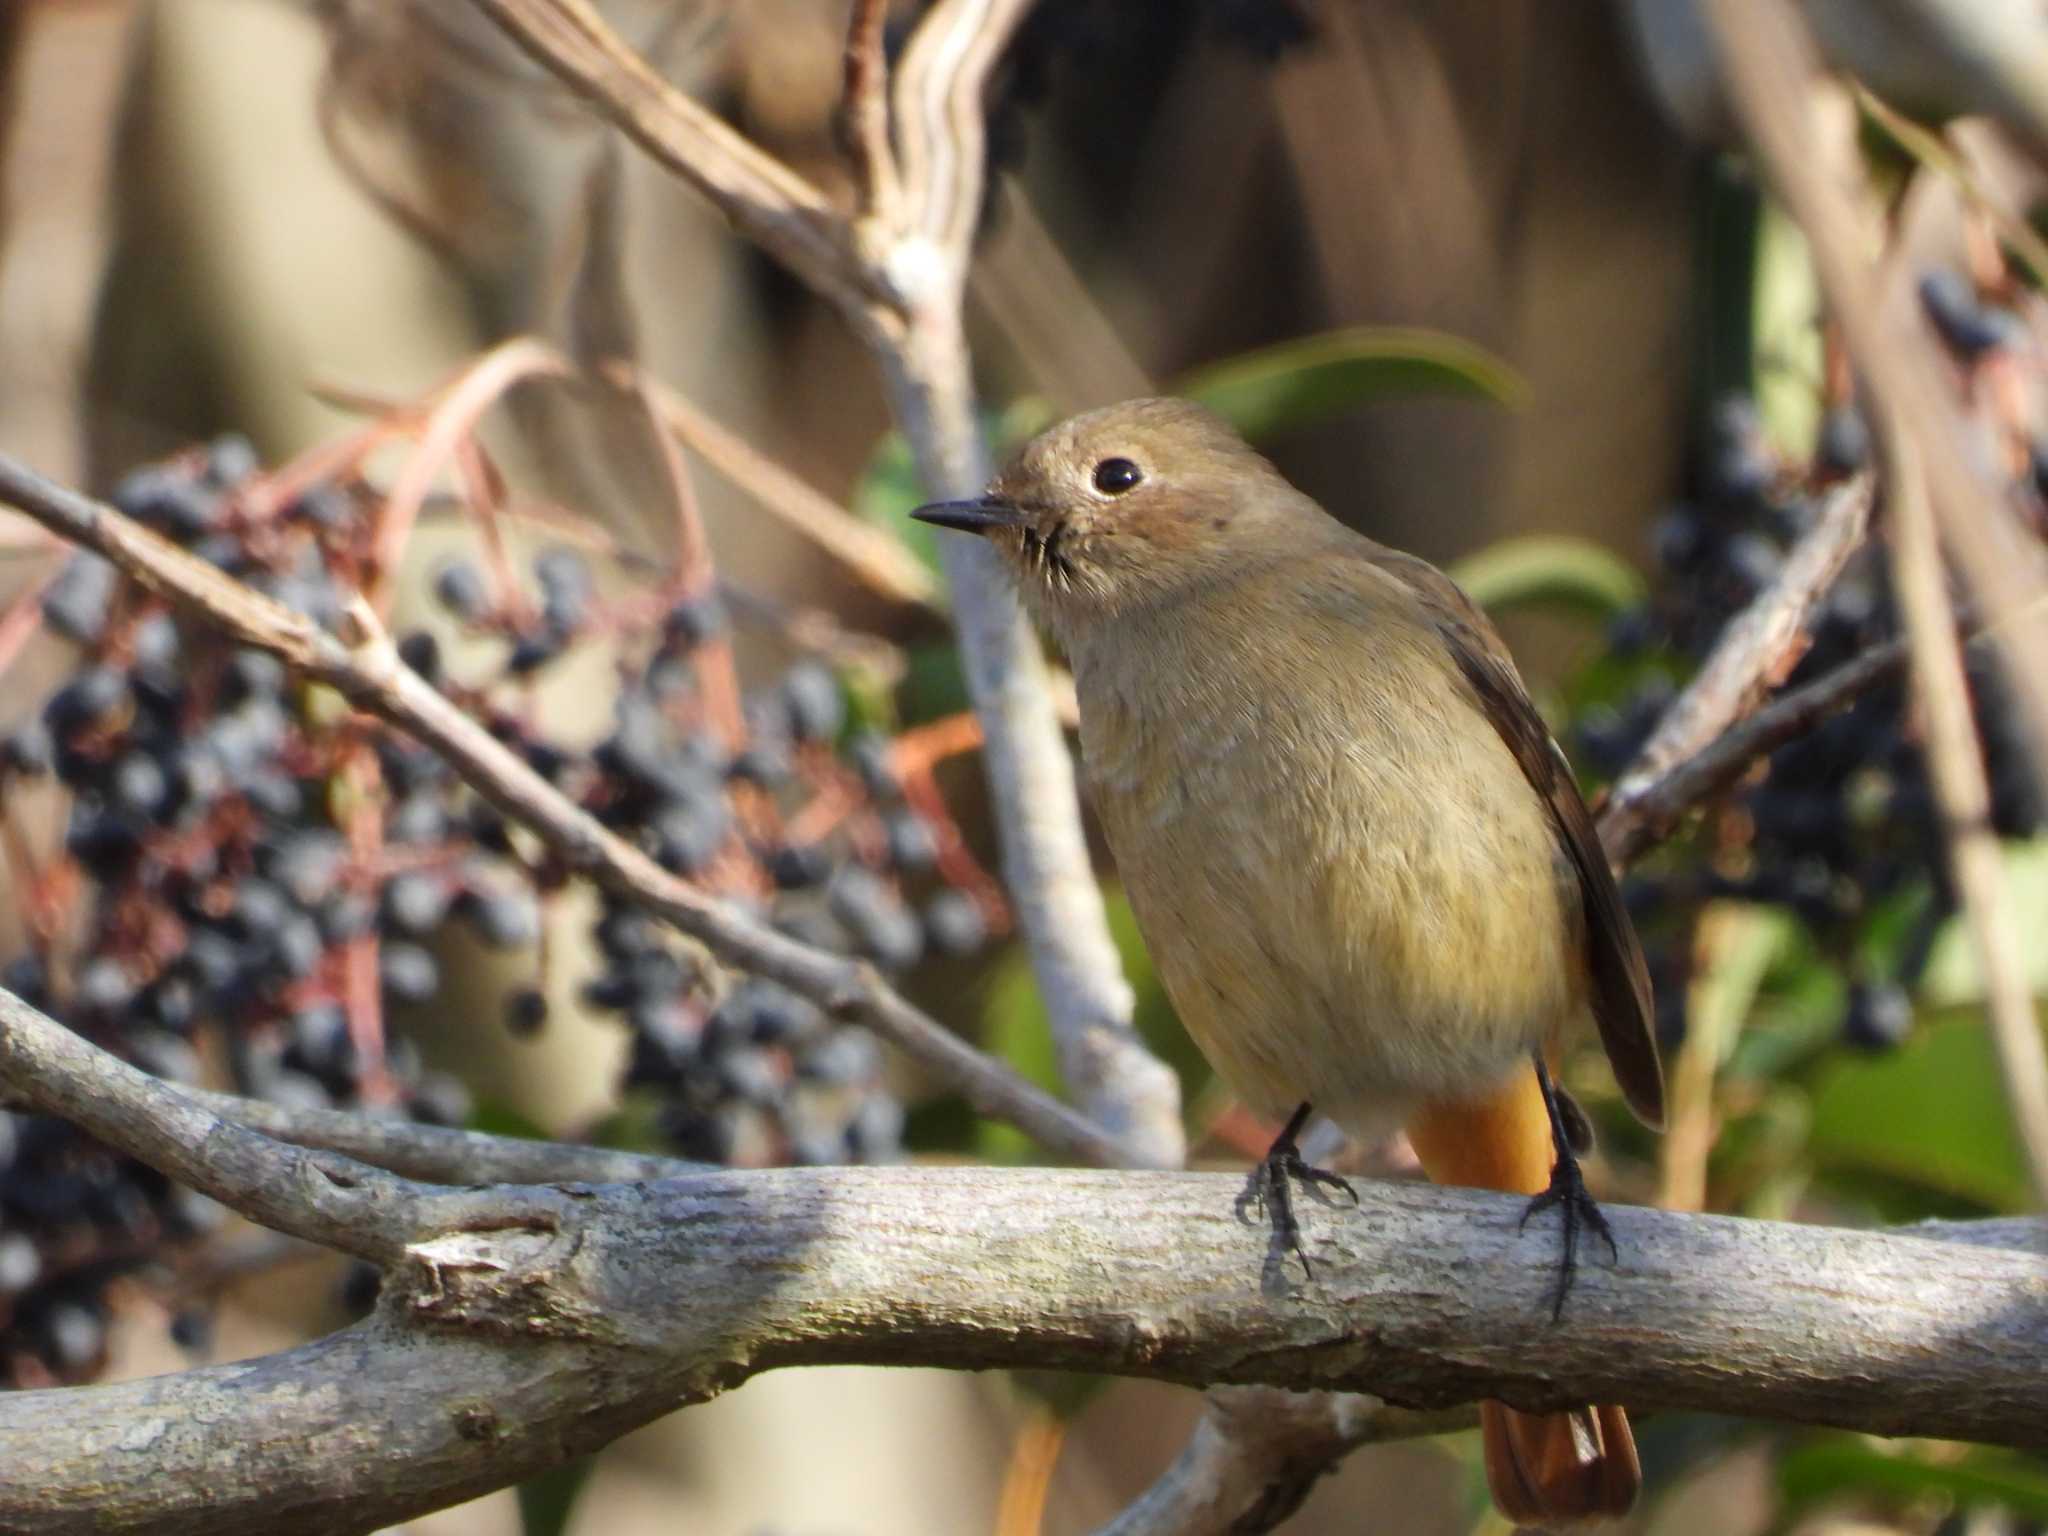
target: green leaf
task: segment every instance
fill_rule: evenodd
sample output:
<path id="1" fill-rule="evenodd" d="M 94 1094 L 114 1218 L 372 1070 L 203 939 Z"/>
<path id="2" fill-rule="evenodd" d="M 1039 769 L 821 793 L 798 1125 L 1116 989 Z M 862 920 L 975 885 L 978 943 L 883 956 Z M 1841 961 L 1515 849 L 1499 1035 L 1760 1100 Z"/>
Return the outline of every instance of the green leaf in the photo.
<path id="1" fill-rule="evenodd" d="M 1941 1460 L 1935 1462 L 1907 1448 L 1888 1448 L 1861 1437 L 1838 1436 L 1818 1439 L 1788 1451 L 1778 1463 L 1779 1484 L 1786 1501 L 1796 1509 L 1839 1497 L 1881 1495 L 1894 1502 L 1918 1502 L 1931 1495 L 1944 1496 L 1959 1506 L 1996 1505 L 2025 1520 L 2048 1520 L 2048 1471 L 2038 1459 L 2011 1452 L 1983 1449 L 1954 1454 L 1945 1449 Z"/>
<path id="2" fill-rule="evenodd" d="M 1641 574 L 1607 548 L 1590 540 L 1564 535 L 1533 535 L 1503 539 L 1457 561 L 1447 571 L 1474 601 L 1490 613 L 1533 605 L 1567 609 L 1604 623 L 1641 604 L 1647 592 Z"/>
<path id="3" fill-rule="evenodd" d="M 1174 391 L 1219 413 L 1247 438 L 1258 442 L 1279 432 L 1307 427 L 1377 399 L 1434 395 L 1478 398 L 1505 405 L 1519 405 L 1529 393 L 1525 382 L 1509 365 L 1472 342 L 1422 328 L 1360 327 L 1313 334 L 1221 360 L 1181 378 Z"/>
<path id="4" fill-rule="evenodd" d="M 594 1457 L 581 1457 L 563 1464 L 518 1485 L 516 1492 L 521 1516 L 523 1536 L 560 1536 L 566 1531 L 574 1505 L 594 1467 Z"/>
<path id="5" fill-rule="evenodd" d="M 1838 1057 L 1819 1070 L 1813 1085 L 1812 1155 L 1821 1172 L 1873 1175 L 1993 1211 L 2020 1211 L 2030 1207 L 2031 1193 L 2020 1146 L 2006 1111 L 1999 1068 L 1980 1013 L 1968 1010 L 1923 1016 L 1912 1038 L 1897 1050 L 1875 1057 Z"/>

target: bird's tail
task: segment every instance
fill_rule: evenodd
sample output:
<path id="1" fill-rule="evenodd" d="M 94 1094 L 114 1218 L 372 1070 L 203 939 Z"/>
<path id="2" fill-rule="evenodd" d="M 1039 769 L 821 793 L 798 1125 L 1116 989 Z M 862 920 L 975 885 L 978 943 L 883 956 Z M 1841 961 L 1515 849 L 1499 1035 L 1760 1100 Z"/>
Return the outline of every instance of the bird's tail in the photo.
<path id="1" fill-rule="evenodd" d="M 1482 1447 L 1492 1496 L 1504 1516 L 1525 1524 L 1550 1525 L 1617 1518 L 1630 1510 L 1640 1486 L 1639 1461 L 1627 1418 L 1620 1406 L 1596 1405 L 1534 1415 L 1491 1400 L 1481 1404 Z M 1432 1105 L 1416 1115 L 1407 1130 L 1422 1166 L 1433 1182 L 1535 1195 L 1547 1187 L 1554 1157 L 1548 1118 L 1532 1066 L 1495 1093 L 1468 1101 Z"/>
<path id="2" fill-rule="evenodd" d="M 1632 1508 L 1641 1482 L 1638 1458 L 1625 1410 L 1613 1405 L 1591 1406 L 1543 1414 L 1526 1413 L 1492 1400 L 1479 1405 L 1485 1463 L 1492 1495 L 1502 1514 L 1519 1523 L 1536 1525 L 1620 1518 Z"/>

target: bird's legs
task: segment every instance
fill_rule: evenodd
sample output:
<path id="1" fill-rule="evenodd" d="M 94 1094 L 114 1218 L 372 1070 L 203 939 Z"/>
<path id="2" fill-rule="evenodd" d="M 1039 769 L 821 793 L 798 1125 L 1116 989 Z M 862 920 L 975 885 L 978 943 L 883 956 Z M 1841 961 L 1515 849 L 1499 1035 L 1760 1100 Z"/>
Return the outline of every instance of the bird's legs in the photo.
<path id="1" fill-rule="evenodd" d="M 1536 1075 L 1549 1120 L 1555 1158 L 1548 1188 L 1531 1198 L 1522 1214 L 1519 1226 L 1525 1227 L 1530 1218 L 1553 1206 L 1559 1208 L 1563 1230 L 1563 1246 L 1553 1304 L 1553 1321 L 1559 1318 L 1577 1268 L 1577 1250 L 1582 1226 L 1598 1235 L 1607 1245 L 1612 1259 L 1618 1256 L 1609 1224 L 1585 1185 L 1574 1144 L 1588 1140 L 1583 1124 L 1578 1138 L 1570 1134 L 1561 1101 L 1562 1093 L 1552 1081 L 1540 1048 L 1534 1057 Z"/>
<path id="2" fill-rule="evenodd" d="M 1302 1264 L 1305 1278 L 1314 1278 L 1311 1263 L 1303 1245 L 1293 1205 L 1290 1180 L 1298 1180 L 1312 1191 L 1320 1186 L 1341 1188 L 1356 1205 L 1359 1196 L 1349 1181 L 1334 1172 L 1308 1165 L 1301 1155 L 1297 1140 L 1311 1113 L 1312 1105 L 1305 1101 L 1298 1106 L 1251 1175 L 1236 1208 L 1241 1219 L 1253 1208 L 1262 1216 L 1270 1216 L 1272 1228 L 1283 1250 L 1291 1248 Z"/>

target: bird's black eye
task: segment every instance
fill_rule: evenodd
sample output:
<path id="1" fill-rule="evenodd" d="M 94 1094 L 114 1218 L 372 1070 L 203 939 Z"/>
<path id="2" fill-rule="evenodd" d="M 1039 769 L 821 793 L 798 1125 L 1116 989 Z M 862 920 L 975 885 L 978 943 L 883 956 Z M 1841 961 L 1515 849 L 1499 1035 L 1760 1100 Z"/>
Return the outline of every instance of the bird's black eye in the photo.
<path id="1" fill-rule="evenodd" d="M 1092 476 L 1095 488 L 1107 495 L 1119 495 L 1139 484 L 1144 475 L 1137 464 L 1126 458 L 1114 457 L 1100 461 L 1095 467 Z"/>

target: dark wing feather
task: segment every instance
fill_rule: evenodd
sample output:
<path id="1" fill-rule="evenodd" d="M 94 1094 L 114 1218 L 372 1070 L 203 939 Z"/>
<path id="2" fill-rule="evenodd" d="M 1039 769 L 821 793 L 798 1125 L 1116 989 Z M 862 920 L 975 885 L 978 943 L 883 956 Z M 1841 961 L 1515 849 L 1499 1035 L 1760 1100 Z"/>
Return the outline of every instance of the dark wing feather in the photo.
<path id="1" fill-rule="evenodd" d="M 1419 558 L 1383 550 L 1374 558 L 1415 592 L 1444 637 L 1484 712 L 1512 751 L 1527 780 L 1549 809 L 1560 842 L 1576 870 L 1583 899 L 1592 1005 L 1600 1036 L 1626 1101 L 1644 1124 L 1661 1129 L 1664 1117 L 1664 1083 L 1655 1036 L 1652 995 L 1644 955 L 1570 765 L 1525 692 L 1508 652 L 1486 617 L 1448 577 Z"/>

